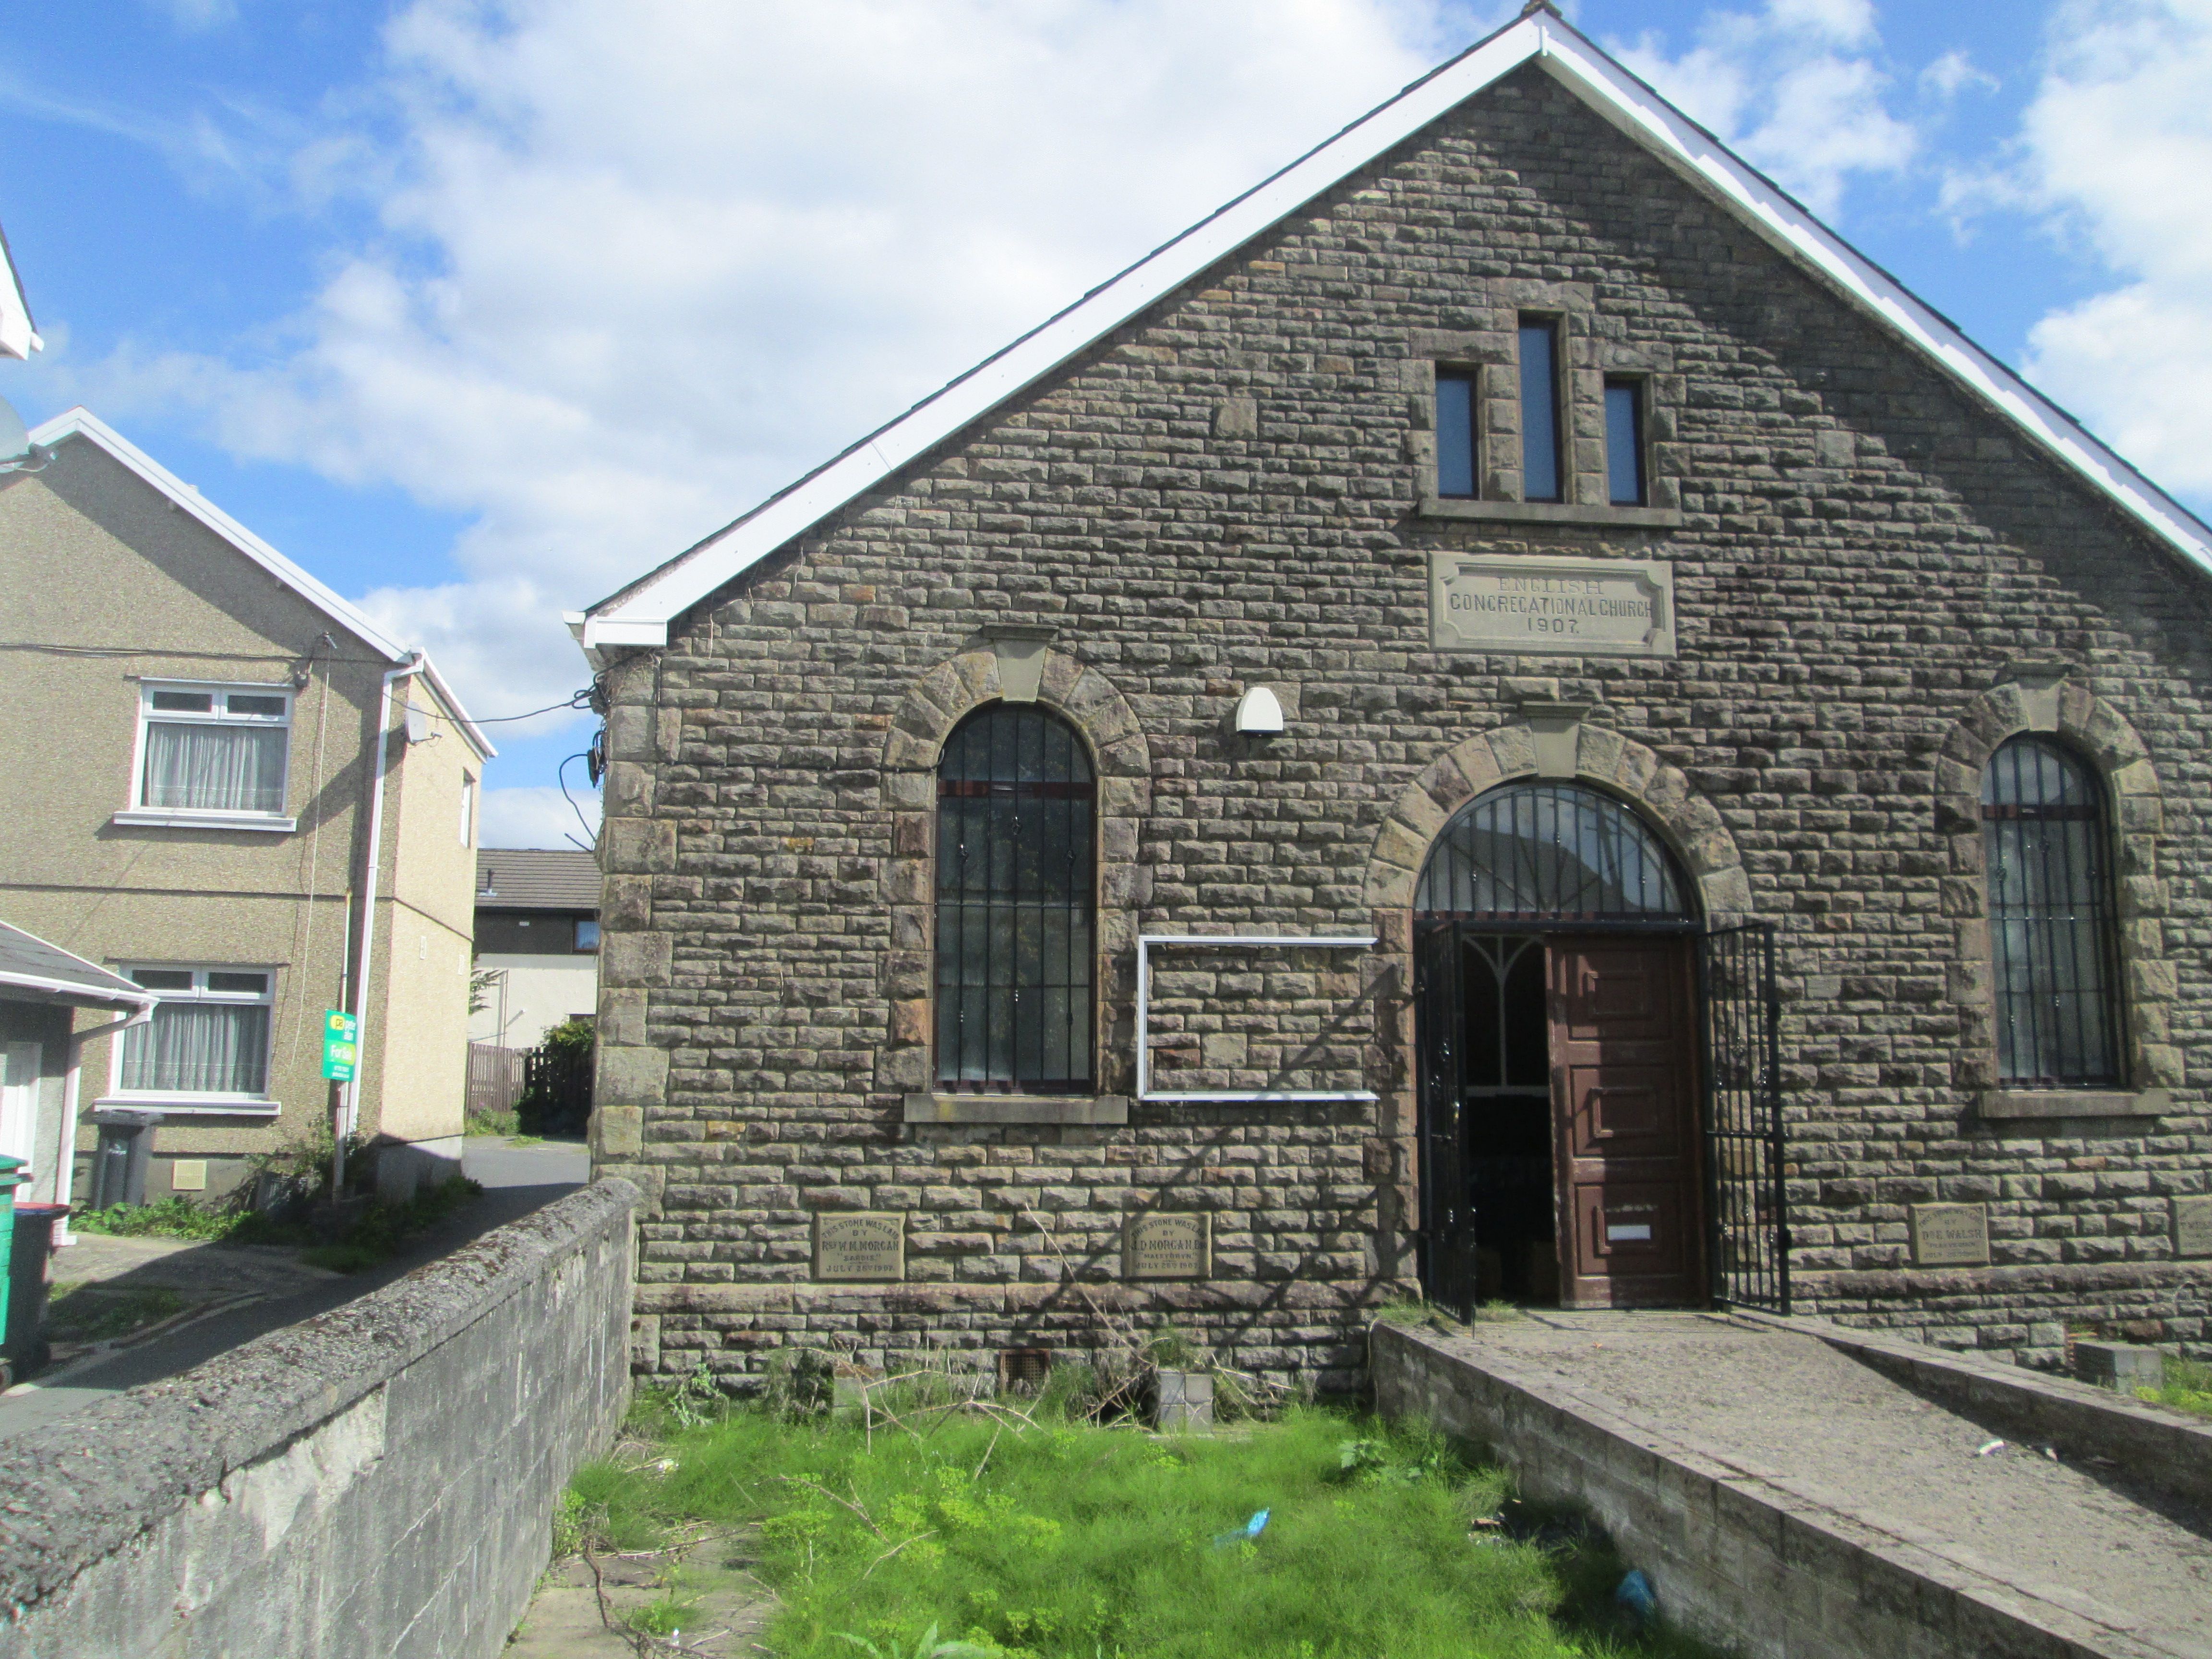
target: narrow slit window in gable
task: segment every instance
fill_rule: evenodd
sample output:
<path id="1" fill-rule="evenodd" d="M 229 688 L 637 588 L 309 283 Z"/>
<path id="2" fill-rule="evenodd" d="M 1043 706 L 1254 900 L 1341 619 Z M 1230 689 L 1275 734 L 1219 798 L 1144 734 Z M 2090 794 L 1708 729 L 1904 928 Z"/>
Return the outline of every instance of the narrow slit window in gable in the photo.
<path id="1" fill-rule="evenodd" d="M 1478 495 L 1475 410 L 1475 377 L 1472 373 L 1438 371 L 1436 379 L 1437 494 L 1443 497 L 1470 499 Z"/>
<path id="2" fill-rule="evenodd" d="M 1559 392 L 1557 367 L 1559 326 L 1555 320 L 1523 319 L 1519 330 L 1519 355 L 1524 499 L 1532 501 L 1560 501 L 1564 497 L 1560 456 Z"/>
<path id="3" fill-rule="evenodd" d="M 1608 380 L 1605 386 L 1607 450 L 1610 503 L 1620 506 L 1638 506 L 1647 504 L 1647 486 L 1644 453 L 1644 421 L 1642 383 L 1633 380 Z"/>

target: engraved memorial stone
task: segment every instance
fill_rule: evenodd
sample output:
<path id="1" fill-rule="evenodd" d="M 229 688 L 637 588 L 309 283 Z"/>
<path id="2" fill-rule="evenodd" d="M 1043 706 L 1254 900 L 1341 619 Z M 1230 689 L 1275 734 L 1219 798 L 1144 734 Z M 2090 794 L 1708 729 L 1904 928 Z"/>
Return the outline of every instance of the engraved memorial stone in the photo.
<path id="1" fill-rule="evenodd" d="M 1212 1275 L 1210 1215 L 1204 1212 L 1156 1212 L 1131 1218 L 1125 1225 L 1123 1246 L 1123 1276 L 1125 1279 L 1205 1279 Z"/>
<path id="2" fill-rule="evenodd" d="M 1668 658 L 1675 655 L 1671 564 L 1657 561 L 1439 552 L 1431 556 L 1431 640 L 1436 651 L 1589 656 Z"/>
<path id="3" fill-rule="evenodd" d="M 2212 1257 L 2212 1195 L 2178 1196 L 2172 1200 L 2172 1223 L 2173 1251 L 2176 1257 L 2188 1259 Z"/>
<path id="4" fill-rule="evenodd" d="M 826 1282 L 884 1282 L 905 1279 L 903 1249 L 906 1212 L 817 1212 L 815 1218 L 813 1279 Z"/>
<path id="5" fill-rule="evenodd" d="M 1990 1260 L 1985 1206 L 1978 1204 L 1926 1204 L 1910 1206 L 1913 1261 L 1916 1266 L 1928 1267 L 1986 1265 Z"/>

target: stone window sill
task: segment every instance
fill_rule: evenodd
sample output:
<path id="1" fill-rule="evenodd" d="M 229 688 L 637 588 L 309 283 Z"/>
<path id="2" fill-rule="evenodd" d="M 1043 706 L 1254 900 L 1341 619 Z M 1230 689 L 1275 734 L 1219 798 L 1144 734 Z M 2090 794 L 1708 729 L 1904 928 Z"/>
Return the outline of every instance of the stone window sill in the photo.
<path id="1" fill-rule="evenodd" d="M 1681 527 L 1685 519 L 1680 510 L 1659 507 L 1455 499 L 1425 496 L 1418 502 L 1417 516 L 1429 519 L 1471 520 L 1530 525 L 1571 525 L 1634 529 L 1670 529 Z"/>
<path id="2" fill-rule="evenodd" d="M 908 1124 L 962 1125 L 966 1124 L 1096 1126 L 1124 1126 L 1129 1119 L 1127 1097 L 1037 1096 L 977 1093 L 910 1093 L 904 1097 L 904 1121 Z"/>
<path id="3" fill-rule="evenodd" d="M 282 1109 L 279 1103 L 264 1097 L 198 1094 L 140 1093 L 108 1095 L 93 1101 L 94 1109 L 112 1109 L 159 1112 L 166 1115 L 277 1116 Z"/>
<path id="4" fill-rule="evenodd" d="M 1991 1090 L 1981 1095 L 1979 1115 L 1987 1120 L 2021 1120 L 2153 1116 L 2171 1112 L 2171 1098 L 2167 1090 L 2154 1088 L 2139 1091 L 2039 1090 L 2031 1091 Z"/>

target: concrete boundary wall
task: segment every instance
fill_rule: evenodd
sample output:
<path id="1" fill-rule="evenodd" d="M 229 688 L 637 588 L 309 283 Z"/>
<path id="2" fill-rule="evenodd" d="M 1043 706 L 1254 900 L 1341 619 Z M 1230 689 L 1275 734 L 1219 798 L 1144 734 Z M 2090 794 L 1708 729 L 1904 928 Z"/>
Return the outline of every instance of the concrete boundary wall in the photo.
<path id="1" fill-rule="evenodd" d="M 0 1444 L 0 1659 L 490 1659 L 521 1617 L 547 1556 L 551 1509 L 574 1466 L 605 1446 L 626 1407 L 635 1188 L 611 1179 L 585 1188 L 344 1307 L 270 1334 L 179 1376 L 129 1392 L 73 1418 Z"/>
<path id="2" fill-rule="evenodd" d="M 1793 1494 L 1783 1485 L 1649 1431 L 1547 1375 L 1491 1352 L 1478 1364 L 1418 1333 L 1378 1323 L 1370 1337 L 1377 1407 L 1386 1414 L 1420 1416 L 1448 1432 L 1489 1446 L 1533 1500 L 1571 1504 L 1593 1515 L 1611 1534 L 1626 1559 L 1652 1578 L 1663 1611 L 1685 1630 L 1754 1659 L 1933 1659 L 1934 1655 L 1976 1659 L 2145 1659 L 2158 1650 Z"/>

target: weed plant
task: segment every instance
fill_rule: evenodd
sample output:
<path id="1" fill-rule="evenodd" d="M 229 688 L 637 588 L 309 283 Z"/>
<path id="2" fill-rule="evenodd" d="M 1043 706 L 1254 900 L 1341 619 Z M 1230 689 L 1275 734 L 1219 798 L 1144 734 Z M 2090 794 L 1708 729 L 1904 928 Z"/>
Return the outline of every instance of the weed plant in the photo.
<path id="1" fill-rule="evenodd" d="M 1571 1655 L 1690 1656 L 1705 1650 L 1667 1632 L 1622 1625 L 1610 1599 L 1622 1566 L 1580 1527 L 1521 1542 L 1491 1520 L 1508 1495 L 1500 1472 L 1470 1467 L 1437 1435 L 1302 1407 L 1224 1436 L 1164 1436 L 1054 1417 L 1051 1390 L 1024 1413 L 989 1401 L 932 1411 L 911 1405 L 864 1428 L 748 1407 L 579 1472 L 562 1518 L 571 1534 L 616 1550 L 649 1550 L 702 1527 L 717 1534 L 757 1524 L 756 1574 L 775 1588 L 783 1608 L 766 1644 L 784 1659 L 853 1659 L 857 1651 L 907 1655 L 958 1642 L 1010 1659 L 1547 1659 Z"/>
<path id="2" fill-rule="evenodd" d="M 2163 1386 L 2155 1389 L 2137 1389 L 2137 1394 L 2142 1400 L 2206 1418 L 2212 1418 L 2212 1365 L 2169 1356 L 2163 1367 Z"/>

